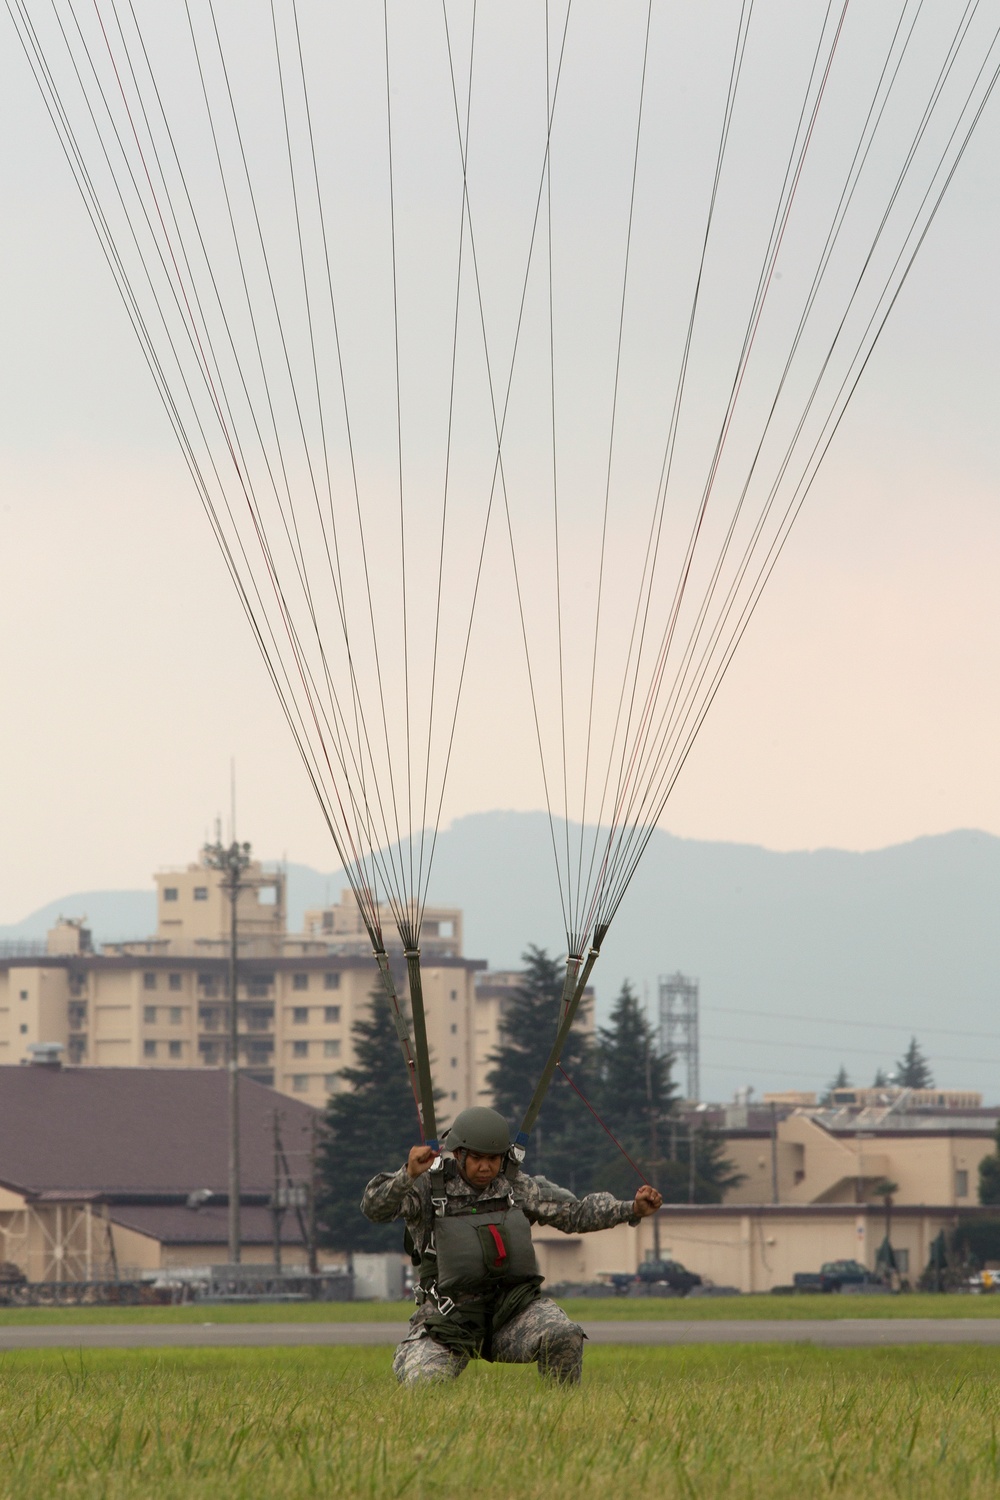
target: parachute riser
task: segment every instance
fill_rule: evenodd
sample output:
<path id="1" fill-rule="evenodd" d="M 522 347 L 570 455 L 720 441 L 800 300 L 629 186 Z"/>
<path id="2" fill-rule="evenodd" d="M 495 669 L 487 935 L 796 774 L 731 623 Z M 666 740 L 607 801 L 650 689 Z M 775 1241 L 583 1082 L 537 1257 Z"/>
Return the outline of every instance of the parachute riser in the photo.
<path id="1" fill-rule="evenodd" d="M 383 986 L 389 1003 L 394 1025 L 420 1116 L 422 1133 L 426 1136 L 426 1124 L 420 1094 L 420 1088 L 413 1044 L 405 1017 L 400 1006 L 387 954 L 383 947 L 376 946 L 373 938 L 374 951 Z"/>
<path id="2" fill-rule="evenodd" d="M 536 1121 L 574 1023 L 578 1009 L 607 931 L 606 924 L 595 928 L 593 941 L 584 963 L 580 956 L 570 955 L 567 960 L 567 977 L 561 1004 L 561 1018 L 554 1043 L 517 1134 L 508 1159 L 507 1174 L 511 1181 L 515 1178 L 525 1157 L 529 1137 Z"/>
<path id="3" fill-rule="evenodd" d="M 414 947 L 407 947 L 405 954 L 407 966 L 415 1050 L 417 1080 L 425 1140 L 428 1145 L 437 1147 L 437 1131 L 434 1107 L 433 1085 L 431 1076 L 420 965 L 420 950 Z"/>

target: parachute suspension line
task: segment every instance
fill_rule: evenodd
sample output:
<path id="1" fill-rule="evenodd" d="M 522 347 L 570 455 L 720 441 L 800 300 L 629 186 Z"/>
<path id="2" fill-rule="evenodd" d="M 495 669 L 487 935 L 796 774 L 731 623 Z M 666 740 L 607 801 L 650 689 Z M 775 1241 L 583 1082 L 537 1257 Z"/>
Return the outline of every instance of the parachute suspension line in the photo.
<path id="1" fill-rule="evenodd" d="M 259 622 L 211 500 L 208 485 L 173 396 L 145 318 L 118 251 L 105 214 L 53 76 L 46 63 L 36 33 L 24 6 L 8 0 L 8 11 L 88 215 L 170 423 L 222 554 L 309 778 L 315 790 L 325 820 L 346 868 L 351 865 L 341 845 L 312 762 L 283 692 Z M 172 351 L 176 354 L 173 337 L 164 326 Z M 204 438 L 204 433 L 194 407 L 196 424 Z M 182 382 L 189 397 L 190 391 L 182 372 Z M 159 311 L 159 300 L 150 285 Z M 209 450 L 209 458 L 218 479 L 213 460 Z"/>
<path id="2" fill-rule="evenodd" d="M 806 460 L 801 475 L 783 516 L 779 530 L 759 570 L 731 638 L 695 715 L 679 752 L 660 785 L 656 807 L 641 834 L 640 843 L 605 914 L 609 921 L 614 915 L 691 748 L 798 515 L 864 371 L 967 148 L 972 135 L 1000 77 L 1000 63 L 988 74 L 988 62 L 1000 42 L 999 27 L 967 95 L 956 124 L 942 150 L 930 184 L 917 208 L 901 250 L 887 276 L 884 289 L 862 335 L 856 355 L 835 396 L 829 415 Z M 978 89 L 987 74 L 988 80 L 982 97 L 962 135 L 956 153 L 935 196 L 933 190 Z M 930 201 L 926 221 L 914 240 L 913 235 Z"/>
<path id="3" fill-rule="evenodd" d="M 721 458 L 779 252 L 843 26 L 850 0 L 844 0 L 824 66 L 820 70 L 820 59 L 832 5 L 830 0 L 803 100 L 798 127 L 779 196 L 779 201 L 727 407 L 676 587 L 673 602 L 650 681 L 631 754 L 626 755 L 629 733 L 626 729 L 611 831 L 606 851 L 609 857 L 601 873 L 606 881 L 616 866 L 623 846 L 627 849 L 635 835 L 635 800 L 649 767 L 649 757 L 658 732 L 652 729 L 653 715 L 696 551 Z M 728 549 L 728 536 L 706 595 L 701 603 L 691 639 L 697 639 Z M 678 682 L 683 678 L 691 646 L 690 639 L 674 686 L 659 720 L 661 724 L 668 718 L 675 700 Z M 809 98 L 818 71 L 819 80 L 810 110 Z M 730 537 L 737 521 L 740 505 L 730 523 Z M 594 890 L 598 908 L 601 904 L 601 890 Z"/>
<path id="4" fill-rule="evenodd" d="M 662 764 L 669 751 L 674 757 L 673 761 L 668 762 L 666 776 L 672 764 L 674 768 L 668 777 L 666 789 L 661 797 L 660 790 L 663 784 L 662 776 L 658 786 L 656 774 L 650 781 L 651 792 L 647 795 L 653 798 L 654 809 L 651 815 L 653 826 L 661 813 L 666 800 L 689 750 L 707 709 L 707 704 L 711 702 L 717 689 L 718 681 L 710 690 L 710 695 L 702 709 L 696 716 L 695 727 L 689 732 L 687 741 L 680 753 L 681 759 L 678 764 L 673 748 L 683 736 L 686 726 L 690 723 L 694 704 L 709 667 L 710 660 L 732 612 L 736 596 L 749 568 L 751 554 L 764 523 L 774 505 L 778 487 L 786 471 L 794 449 L 802 430 L 806 416 L 811 408 L 820 381 L 828 363 L 834 347 L 842 332 L 847 313 L 845 313 L 837 330 L 833 344 L 824 362 L 808 402 L 790 443 L 777 478 L 772 486 L 765 511 L 760 519 L 746 551 L 735 579 L 729 590 L 724 609 L 713 631 L 712 636 L 704 650 L 696 679 L 689 686 L 683 711 L 672 734 L 672 742 L 663 747 L 658 754 L 657 763 Z M 735 646 L 735 641 L 739 640 L 759 595 L 759 591 L 770 574 L 778 553 L 783 548 L 787 533 L 794 517 L 791 513 L 793 508 L 796 516 L 804 498 L 804 494 L 796 501 L 796 497 L 800 495 L 800 489 L 811 467 L 813 471 L 807 482 L 810 487 L 813 477 L 832 436 L 831 432 L 824 442 L 822 434 L 815 445 L 804 466 L 803 477 L 795 491 L 779 528 L 779 536 L 774 543 L 752 589 L 753 602 L 744 617 L 742 623 L 738 625 L 734 643 L 726 652 L 719 679 L 726 668 Z M 877 307 L 882 305 L 896 275 L 905 251 L 905 242 L 903 251 L 901 251 L 886 280 L 885 287 L 878 300 L 876 311 L 871 317 L 859 343 L 857 352 L 852 361 L 852 366 L 860 356 L 866 341 L 870 336 L 877 317 Z M 840 387 L 834 398 L 830 413 L 824 426 L 825 429 L 833 419 L 837 411 L 838 402 L 841 404 L 841 412 L 835 417 L 837 426 L 843 414 L 843 409 L 853 393 L 857 380 L 851 382 L 849 390 L 845 393 L 850 377 L 850 371 L 842 382 Z M 907 158 L 892 196 L 893 202 L 898 194 L 903 175 L 911 162 L 919 139 L 925 131 L 929 116 L 928 112 L 933 106 L 933 98 L 918 128 L 917 135 L 907 154 Z M 963 18 L 946 62 L 943 66 L 935 92 L 934 98 L 938 97 L 945 75 L 951 71 L 954 62 L 955 50 L 963 38 L 960 34 L 966 29 Z M 925 209 L 932 190 L 932 186 L 925 194 L 922 202 L 916 212 L 906 237 L 907 243 L 911 240 L 922 213 Z M 957 123 L 942 153 L 932 180 L 938 179 L 958 130 Z M 874 252 L 874 245 L 866 258 L 848 306 L 848 312 L 856 297 L 863 277 Z M 986 67 L 984 62 L 976 81 L 969 93 L 963 106 L 959 120 L 966 115 L 977 84 L 982 77 Z M 920 239 L 914 248 L 909 261 L 903 273 L 903 280 L 908 273 L 909 267 L 923 238 L 922 234 Z M 963 154 L 976 120 L 974 120 L 960 149 L 959 155 Z M 629 866 L 634 865 L 648 841 L 644 837 L 634 861 L 629 859 Z M 877 339 L 888 313 L 887 309 L 873 337 Z M 887 214 L 883 216 L 876 238 L 876 243 L 885 226 Z M 936 214 L 940 201 L 940 195 L 932 210 L 931 217 Z M 831 231 L 831 237 L 840 231 L 837 223 Z M 810 294 L 810 298 L 815 297 L 815 284 Z M 871 351 L 870 347 L 868 353 L 864 357 L 866 363 Z M 899 287 L 893 295 L 893 302 L 898 294 Z M 614 902 L 616 909 L 620 895 Z M 870 139 L 864 152 L 870 148 Z M 856 163 L 861 147 L 855 157 Z M 898 64 L 893 76 L 898 72 Z M 853 183 L 849 189 L 853 193 Z M 645 812 L 641 821 L 645 821 Z M 829 258 L 825 253 L 825 261 Z M 949 182 L 952 174 L 948 175 Z M 929 220 L 924 232 L 929 225 Z"/>
<path id="5" fill-rule="evenodd" d="M 135 124 L 132 112 L 125 97 L 120 73 L 110 49 L 110 41 L 98 11 L 98 18 L 101 25 L 102 34 L 109 52 L 109 56 L 128 116 L 134 137 L 146 177 L 160 221 L 170 252 L 187 311 L 187 325 L 194 335 L 197 346 L 200 351 L 200 364 L 207 378 L 210 392 L 216 412 L 228 441 L 230 450 L 234 460 L 237 474 L 251 509 L 254 525 L 262 551 L 265 557 L 267 569 L 274 589 L 285 624 L 301 674 L 303 665 L 301 648 L 299 644 L 297 634 L 291 624 L 290 613 L 283 593 L 280 589 L 270 552 L 263 534 L 259 513 L 255 502 L 244 481 L 244 476 L 247 472 L 247 464 L 240 448 L 238 436 L 232 426 L 232 417 L 228 402 L 225 405 L 226 413 L 229 418 L 228 426 L 222 414 L 222 400 L 216 387 L 215 380 L 209 368 L 206 352 L 201 343 L 201 336 L 198 332 L 194 319 L 191 305 L 188 301 L 180 275 L 180 269 L 172 249 L 168 230 L 159 207 L 156 191 L 153 185 L 149 170 Z M 166 187 L 164 174 L 148 117 L 143 100 L 141 88 L 138 82 L 125 39 L 119 23 L 119 32 L 125 52 L 126 60 L 129 65 L 129 70 L 137 95 L 144 122 L 146 126 L 154 159 L 156 161 L 161 183 L 163 184 L 167 202 L 170 209 L 170 213 L 176 229 L 177 225 L 176 213 L 173 208 L 169 191 Z M 225 173 L 222 167 L 221 158 L 218 153 L 218 138 L 207 93 L 204 89 L 204 77 L 197 45 L 197 40 L 192 28 L 191 32 L 192 42 L 203 86 L 203 96 L 216 149 L 216 156 L 223 188 L 228 208 L 235 246 L 242 268 L 243 262 L 240 252 L 238 236 L 235 229 L 235 222 L 232 215 L 232 207 L 226 184 Z M 256 321 L 254 317 L 246 281 L 245 269 L 243 275 L 243 284 L 247 299 L 248 310 L 255 333 L 255 341 L 262 378 L 267 389 L 266 367 L 263 360 L 259 338 L 256 332 Z M 158 103 L 160 102 L 155 77 L 149 67 L 144 41 L 136 23 L 138 37 L 150 74 L 150 78 Z M 309 599 L 311 611 L 315 622 L 314 610 L 312 612 L 311 597 L 307 576 L 303 576 L 303 569 L 301 565 L 299 569 L 300 579 Z M 230 340 L 230 346 L 232 347 L 232 336 L 229 330 L 229 323 L 216 290 L 216 296 L 225 327 Z M 313 711 L 314 723 L 315 721 L 315 695 L 309 691 L 308 685 L 304 683 Z M 183 240 L 180 240 L 180 250 L 190 277 L 191 272 L 190 265 L 183 247 Z M 181 178 L 181 182 L 187 192 L 186 183 L 181 165 L 174 151 L 175 159 Z M 169 125 L 161 103 L 160 107 L 168 137 L 173 145 L 172 137 L 170 133 Z M 280 456 L 280 441 L 278 437 L 276 424 L 273 420 L 273 407 L 268 396 L 268 401 L 272 416 L 272 424 L 274 428 L 276 441 L 278 442 Z M 204 315 L 202 311 L 200 301 L 197 297 L 197 288 L 193 285 L 193 293 L 204 325 Z M 259 428 L 257 428 L 257 435 L 262 447 L 262 451 L 267 463 L 266 450 Z M 77 24 L 78 33 L 81 37 L 81 42 L 90 61 L 89 50 Z M 302 564 L 302 552 L 300 541 L 297 547 L 297 556 L 296 560 L 298 564 Z M 221 53 L 221 42 L 216 31 L 216 37 L 220 50 L 220 60 L 225 71 L 225 60 Z M 345 864 L 348 863 L 344 851 L 340 848 L 339 840 L 334 840 L 339 852 L 345 860 Z M 218 362 L 213 353 L 211 364 L 213 368 L 218 372 Z M 239 124 L 235 112 L 235 106 L 233 106 L 234 116 L 234 125 L 239 135 Z M 252 197 L 253 191 L 248 172 L 246 172 L 248 187 Z M 213 286 L 215 285 L 210 265 L 206 256 L 206 261 Z M 272 471 L 272 484 L 277 499 L 278 491 L 273 479 Z M 272 284 L 272 299 L 275 303 L 276 316 L 278 311 L 276 301 L 273 296 L 273 282 Z M 316 726 L 322 740 L 322 731 L 317 721 Z M 282 472 L 285 473 L 284 460 L 282 456 L 281 461 Z M 342 769 L 344 765 L 342 752 L 339 752 Z M 332 768 L 329 764 L 329 759 L 327 755 L 327 765 L 332 775 Z M 211 350 L 211 342 L 209 338 L 207 348 Z M 354 852 L 355 861 L 357 859 L 357 850 L 355 847 Z M 288 535 L 288 526 L 286 520 L 285 526 Z M 263 242 L 261 237 L 262 252 L 264 251 Z M 260 239 L 259 224 L 258 220 L 258 236 Z M 327 729 L 331 727 L 327 719 Z M 244 158 L 244 167 L 246 171 L 246 163 Z M 237 458 L 237 449 L 239 449 L 239 457 Z M 232 438 L 228 437 L 232 430 Z M 232 99 L 230 94 L 230 101 L 232 106 Z M 190 23 L 190 14 L 188 10 L 189 21 Z M 289 368 L 289 374 L 291 379 L 291 372 Z M 322 653 L 322 646 L 320 642 L 320 648 Z M 90 64 L 93 72 L 93 64 Z M 288 539 L 291 543 L 291 535 Z M 190 207 L 190 196 L 188 202 Z M 246 392 L 245 382 L 244 391 Z M 117 19 L 117 10 L 115 14 Z M 216 531 L 218 536 L 218 527 Z M 95 10 L 97 9 L 95 2 Z"/>
<path id="6" fill-rule="evenodd" d="M 375 658 L 378 666 L 377 635 L 374 618 L 367 545 L 361 506 L 353 427 L 348 397 L 336 297 L 334 292 L 324 198 L 321 190 L 311 103 L 306 76 L 298 14 L 297 0 L 292 0 L 299 70 L 308 136 L 314 195 L 319 225 L 322 253 L 321 258 L 333 336 L 351 475 L 352 487 Z M 343 608 L 343 583 L 335 508 L 331 489 L 329 496 L 330 522 L 337 568 L 338 608 L 341 612 L 351 680 L 355 741 L 360 747 L 363 733 L 367 758 L 362 753 L 358 762 L 362 806 L 367 820 L 365 830 L 369 847 L 375 849 L 378 841 L 373 828 L 369 799 L 366 765 L 375 763 L 363 714 L 353 652 L 348 643 L 346 617 Z M 376 778 L 372 778 L 384 825 L 385 819 Z"/>
<path id="7" fill-rule="evenodd" d="M 433 1085 L 431 1073 L 420 963 L 420 951 L 415 942 L 415 933 L 405 926 L 401 934 L 404 940 L 415 1049 L 416 1072 L 420 1098 L 424 1136 L 427 1143 L 436 1149 L 438 1144 Z"/>
<path id="8" fill-rule="evenodd" d="M 650 1186 L 647 1178 L 642 1170 L 632 1158 L 618 1139 L 604 1121 L 596 1109 L 583 1091 L 559 1063 L 558 1071 L 582 1101 L 588 1110 L 638 1176 L 644 1185 Z"/>
<path id="9" fill-rule="evenodd" d="M 623 675 L 614 720 L 612 745 L 618 742 L 626 693 L 630 699 L 622 741 L 622 756 L 628 741 L 638 688 L 638 673 L 647 633 L 668 492 L 705 269 L 720 186 L 753 12 L 753 0 L 743 0 L 733 53 L 712 184 L 680 363 L 676 380 L 655 503 L 653 507 Z M 596 878 L 594 868 L 598 845 L 596 838 L 592 845 L 586 888 L 592 893 L 584 926 L 589 930 L 596 918 L 596 907 L 610 861 L 611 841 L 607 841 Z M 606 807 L 614 760 L 612 753 L 607 764 L 597 818 L 599 827 Z"/>
<path id="10" fill-rule="evenodd" d="M 580 925 L 581 908 L 584 898 L 582 887 L 582 860 L 587 811 L 588 787 L 593 728 L 608 527 L 627 297 L 630 270 L 639 160 L 648 65 L 652 14 L 652 0 L 648 0 L 645 27 L 631 175 L 630 191 L 618 315 L 618 322 L 605 480 L 591 666 L 585 754 L 582 784 L 581 826 L 573 926 L 579 942 L 584 941 Z"/>
<path id="11" fill-rule="evenodd" d="M 391 89 L 388 0 L 383 0 L 383 15 L 385 58 L 386 137 L 387 150 L 391 256 L 396 435 L 399 508 L 399 538 L 400 542 L 406 769 L 407 824 L 412 831 L 412 806 L 409 653 L 407 602 L 406 547 L 402 442 L 398 288 Z M 408 844 L 409 875 L 408 897 L 404 907 L 408 923 L 416 916 L 411 907 L 413 887 L 413 842 L 411 837 Z M 402 856 L 402 839 L 397 811 L 396 820 L 397 839 Z"/>
<path id="12" fill-rule="evenodd" d="M 388 958 L 380 936 L 374 929 L 368 930 L 400 1045 L 417 1112 L 421 1141 L 426 1142 L 428 1137 L 427 1123 L 422 1103 L 420 1081 L 409 1029 L 400 1005 Z M 433 1120 L 430 1126 L 433 1132 Z"/>
<path id="13" fill-rule="evenodd" d="M 513 1151 L 513 1159 L 516 1166 L 523 1162 L 530 1134 L 534 1126 L 569 1036 L 607 930 L 607 926 L 598 926 L 595 930 L 592 944 L 583 962 L 581 956 L 571 955 L 567 958 L 567 976 L 561 1004 L 561 1017 L 555 1039 L 516 1136 Z"/>
<path id="14" fill-rule="evenodd" d="M 562 598 L 562 577 L 560 545 L 554 309 L 552 194 L 551 168 L 552 102 L 550 4 L 545 0 L 544 13 L 546 94 L 545 101 L 547 170 L 545 174 L 548 319 L 549 384 L 551 435 L 552 496 L 558 672 L 563 793 L 563 817 L 566 852 L 567 876 L 571 866 L 568 792 L 565 674 Z M 571 887 L 567 878 L 567 899 L 570 911 L 570 924 L 575 925 Z M 567 932 L 567 941 L 572 947 L 572 941 Z"/>
<path id="15" fill-rule="evenodd" d="M 511 555 L 522 642 L 524 648 L 532 713 L 542 770 L 550 834 L 556 865 L 564 923 L 568 927 L 565 896 L 558 863 L 558 855 L 531 658 L 502 454 L 503 439 L 511 397 L 514 373 L 523 325 L 528 283 L 537 235 L 548 166 L 548 143 L 559 90 L 573 0 L 567 0 L 567 5 L 554 84 L 545 150 L 536 199 L 511 357 L 502 409 L 498 412 L 476 244 L 470 205 L 468 209 L 469 240 L 496 446 L 496 452 L 486 525 L 487 528 L 498 484 L 501 492 Z M 463 158 L 463 175 L 466 167 L 453 69 L 452 84 L 459 143 Z M 477 592 L 483 563 L 481 551 L 477 576 Z M 464 677 L 469 641 L 467 636 L 462 672 Z M 484 527 L 483 547 L 487 535 Z"/>
<path id="16" fill-rule="evenodd" d="M 644 751 L 648 741 L 651 722 L 681 610 L 723 450 L 755 338 L 774 267 L 814 127 L 832 61 L 833 49 L 829 52 L 806 130 L 802 130 L 809 106 L 809 97 L 819 64 L 833 0 L 828 0 L 824 25 L 821 29 L 779 198 L 729 398 L 675 588 L 674 597 L 648 687 L 631 754 L 626 754 L 629 735 L 626 731 L 612 823 L 614 841 L 624 836 L 629 819 L 630 789 L 640 785 Z M 839 25 L 835 32 L 833 48 L 839 36 L 850 0 L 843 0 Z"/>
<path id="17" fill-rule="evenodd" d="M 425 882 L 425 845 L 439 654 L 446 528 L 449 506 L 463 262 L 465 246 L 465 226 L 468 202 L 467 161 L 470 130 L 478 0 L 473 0 L 470 29 L 468 83 L 466 95 L 464 138 L 459 124 L 459 138 L 462 169 L 462 183 L 450 371 L 440 537 L 438 553 L 434 629 L 427 728 L 427 740 L 420 826 L 420 855 L 416 888 L 418 900 L 416 926 L 418 937 L 421 928 L 441 809 L 440 801 L 428 851 Z M 447 14 L 447 0 L 442 0 L 446 45 L 453 92 L 455 87 L 454 70 Z M 453 728 L 456 722 L 464 671 L 459 684 Z M 470 636 L 478 588 L 474 594 L 469 624 Z M 450 739 L 449 753 L 442 785 L 442 798 L 450 755 Z"/>

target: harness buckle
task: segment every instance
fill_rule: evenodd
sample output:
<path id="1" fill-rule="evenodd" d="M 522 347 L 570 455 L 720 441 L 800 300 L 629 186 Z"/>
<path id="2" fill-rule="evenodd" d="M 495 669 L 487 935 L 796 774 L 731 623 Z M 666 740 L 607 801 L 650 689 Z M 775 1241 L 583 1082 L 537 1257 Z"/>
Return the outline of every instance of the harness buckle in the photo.
<path id="1" fill-rule="evenodd" d="M 445 1317 L 449 1316 L 456 1304 L 452 1298 L 440 1294 L 435 1286 L 431 1291 L 434 1302 L 440 1314 Z"/>

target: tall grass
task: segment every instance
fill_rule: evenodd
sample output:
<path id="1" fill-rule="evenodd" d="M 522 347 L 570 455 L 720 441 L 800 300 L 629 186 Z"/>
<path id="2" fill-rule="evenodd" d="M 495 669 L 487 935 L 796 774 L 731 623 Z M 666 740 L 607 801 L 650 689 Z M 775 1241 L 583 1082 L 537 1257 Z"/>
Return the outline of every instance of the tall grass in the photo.
<path id="1" fill-rule="evenodd" d="M 62 1357 L 53 1352 L 8 1354 L 0 1363 L 0 1496 L 6 1497 L 98 1497 L 102 1500 L 228 1500 L 232 1497 L 501 1497 L 734 1497 L 776 1500 L 816 1496 L 995 1497 L 1000 1486 L 995 1355 L 988 1349 L 838 1351 L 716 1348 L 590 1350 L 582 1389 L 547 1388 L 531 1370 L 475 1365 L 454 1385 L 409 1393 L 395 1388 L 385 1350 L 95 1352 Z"/>

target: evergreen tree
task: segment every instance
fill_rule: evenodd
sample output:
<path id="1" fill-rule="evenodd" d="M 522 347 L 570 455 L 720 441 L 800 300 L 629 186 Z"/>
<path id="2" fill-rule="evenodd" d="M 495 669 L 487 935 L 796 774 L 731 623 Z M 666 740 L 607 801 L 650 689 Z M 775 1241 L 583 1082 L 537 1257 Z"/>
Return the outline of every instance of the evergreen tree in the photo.
<path id="1" fill-rule="evenodd" d="M 874 1088 L 879 1088 L 886 1087 L 889 1082 L 889 1078 L 880 1066 L 876 1071 L 872 1086 Z"/>
<path id="2" fill-rule="evenodd" d="M 896 1066 L 895 1080 L 901 1087 L 920 1089 L 934 1088 L 934 1081 L 928 1061 L 924 1056 L 914 1036 L 903 1058 Z"/>
<path id="3" fill-rule="evenodd" d="M 494 1065 L 486 1080 L 496 1108 L 516 1131 L 533 1094 L 557 1032 L 564 977 L 564 964 L 549 958 L 546 951 L 531 945 L 523 956 L 525 964 L 523 983 L 512 991 L 501 1024 L 501 1044 L 490 1060 Z M 579 1194 L 592 1190 L 595 1163 L 603 1151 L 603 1133 L 564 1077 L 557 1070 L 531 1135 L 525 1166 L 526 1172 L 543 1175 Z M 589 1040 L 575 1028 L 568 1037 L 561 1059 L 564 1069 L 589 1097 L 592 1091 L 593 1059 Z"/>
<path id="4" fill-rule="evenodd" d="M 336 1249 L 383 1251 L 401 1249 L 402 1231 L 400 1224 L 376 1225 L 364 1218 L 359 1207 L 365 1185 L 377 1172 L 394 1170 L 404 1162 L 411 1146 L 419 1141 L 419 1128 L 408 1071 L 401 1055 L 390 1008 L 383 994 L 375 992 L 369 1013 L 359 1015 L 352 1029 L 357 1064 L 339 1071 L 350 1091 L 331 1095 L 325 1112 L 324 1135 L 319 1156 L 320 1189 L 317 1204 L 322 1243 Z"/>
<path id="5" fill-rule="evenodd" d="M 851 1086 L 851 1081 L 847 1073 L 846 1068 L 842 1063 L 835 1077 L 828 1086 L 826 1091 L 822 1098 L 823 1103 L 829 1105 L 832 1101 L 832 1091 Z"/>
<path id="6" fill-rule="evenodd" d="M 983 1158 L 979 1165 L 979 1202 L 984 1205 L 1000 1205 L 1000 1122 L 998 1122 L 995 1132 L 996 1147 L 993 1153 Z"/>
<path id="7" fill-rule="evenodd" d="M 665 1149 L 667 1119 L 674 1102 L 675 1087 L 671 1079 L 671 1059 L 658 1053 L 652 1027 L 638 998 L 626 980 L 610 1014 L 608 1025 L 599 1029 L 596 1049 L 593 1103 L 628 1153 L 645 1172 L 651 1182 L 658 1186 L 666 1162 Z M 595 1183 L 625 1199 L 632 1196 L 639 1184 L 635 1172 L 614 1144 L 606 1135 L 593 1171 Z"/>

